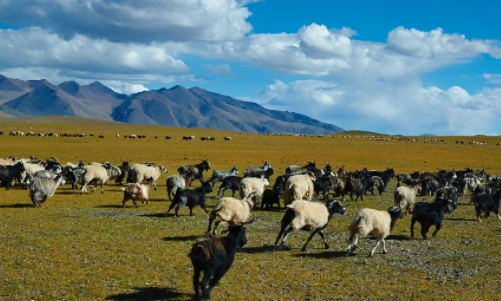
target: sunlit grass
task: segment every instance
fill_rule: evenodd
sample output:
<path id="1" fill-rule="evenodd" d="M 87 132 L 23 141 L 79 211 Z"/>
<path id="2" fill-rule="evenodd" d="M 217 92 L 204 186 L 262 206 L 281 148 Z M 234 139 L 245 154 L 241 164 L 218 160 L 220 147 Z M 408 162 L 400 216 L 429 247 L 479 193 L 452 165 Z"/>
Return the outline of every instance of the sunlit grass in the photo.
<path id="1" fill-rule="evenodd" d="M 328 163 L 345 167 L 350 170 L 363 168 L 376 169 L 394 167 L 397 172 L 434 171 L 438 168 L 484 168 L 491 174 L 501 174 L 499 137 L 436 137 L 445 140 L 447 144 L 402 141 L 374 141 L 361 137 L 344 138 L 340 135 L 320 137 L 303 137 L 242 134 L 201 129 L 184 129 L 149 126 L 119 125 L 43 124 L 0 124 L 0 129 L 6 132 L 13 128 L 28 131 L 67 133 L 94 133 L 94 137 L 76 138 L 16 137 L 0 136 L 0 157 L 17 156 L 57 157 L 62 163 L 79 161 L 150 162 L 165 166 L 170 171 L 158 180 L 158 190 L 152 192 L 150 204 L 134 208 L 130 202 L 125 209 L 121 208 L 122 192 L 115 183 L 107 183 L 104 194 L 96 193 L 82 195 L 68 185 L 61 187 L 43 208 L 33 208 L 26 191 L 18 188 L 7 191 L 1 188 L 0 223 L 3 229 L 0 233 L 0 300 L 190 300 L 194 294 L 191 285 L 192 269 L 187 254 L 195 237 L 204 233 L 208 225 L 207 215 L 198 207 L 194 209 L 195 217 L 188 216 L 189 209 L 181 209 L 179 218 L 164 217 L 168 204 L 164 180 L 182 164 L 199 162 L 208 158 L 213 169 L 228 169 L 235 164 L 242 174 L 247 166 L 261 165 L 267 159 L 276 170 L 271 182 L 290 164 L 315 160 L 319 166 Z M 374 258 L 367 258 L 370 248 L 370 242 L 361 241 L 355 256 L 344 257 L 348 234 L 347 229 L 355 212 L 364 207 L 386 209 L 393 204 L 392 192 L 396 184 L 393 180 L 383 196 L 368 196 L 358 202 L 346 201 L 347 214 L 333 218 L 325 232 L 331 248 L 326 251 L 320 238 L 313 238 L 306 253 L 299 252 L 308 235 L 302 232 L 292 233 L 284 250 L 272 252 L 283 210 L 256 210 L 257 221 L 248 228 L 249 243 L 236 257 L 233 267 L 214 290 L 211 298 L 216 300 L 497 300 L 501 289 L 497 261 L 500 250 L 501 222 L 492 217 L 478 224 L 468 198 L 459 198 L 460 205 L 453 215 L 447 215 L 443 228 L 435 238 L 422 241 L 417 224 L 416 238 L 410 239 L 410 216 L 400 219 L 387 242 L 388 254 L 384 255 L 378 250 Z M 455 144 L 455 140 L 488 142 L 486 147 Z M 121 136 L 134 133 L 147 135 L 146 139 L 115 138 L 118 132 Z M 199 136 L 215 136 L 217 141 L 199 141 Z M 196 135 L 196 141 L 182 141 L 182 135 Z M 209 207 L 215 206 L 215 189 L 208 201 Z M 233 136 L 232 141 L 223 141 L 223 136 Z M 171 140 L 164 140 L 165 135 L 174 136 Z"/>

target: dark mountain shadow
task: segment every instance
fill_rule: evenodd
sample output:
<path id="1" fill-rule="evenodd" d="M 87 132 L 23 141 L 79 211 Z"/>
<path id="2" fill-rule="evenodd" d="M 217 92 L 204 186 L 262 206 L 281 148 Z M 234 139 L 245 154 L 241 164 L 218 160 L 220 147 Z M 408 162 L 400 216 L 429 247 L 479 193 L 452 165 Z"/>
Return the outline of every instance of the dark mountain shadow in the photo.
<path id="1" fill-rule="evenodd" d="M 183 241 L 195 241 L 195 239 L 202 235 L 187 235 L 189 236 L 184 236 L 166 237 L 165 236 L 164 241 L 185 242 Z"/>
<path id="2" fill-rule="evenodd" d="M 291 256 L 298 257 L 310 257 L 318 259 L 324 259 L 335 258 L 346 257 L 346 251 L 325 251 L 327 252 L 313 253 L 302 253 L 294 254 Z"/>
<path id="3" fill-rule="evenodd" d="M 170 288 L 146 287 L 135 287 L 136 292 L 119 294 L 107 296 L 105 300 L 128 301 L 146 301 L 169 300 L 174 300 L 172 299 L 181 300 L 190 300 L 192 299 L 189 294 L 177 292 Z"/>
<path id="4" fill-rule="evenodd" d="M 19 203 L 15 204 L 5 205 L 0 205 L 0 208 L 23 208 L 34 207 L 32 203 L 30 204 L 28 203 L 24 204 Z"/>

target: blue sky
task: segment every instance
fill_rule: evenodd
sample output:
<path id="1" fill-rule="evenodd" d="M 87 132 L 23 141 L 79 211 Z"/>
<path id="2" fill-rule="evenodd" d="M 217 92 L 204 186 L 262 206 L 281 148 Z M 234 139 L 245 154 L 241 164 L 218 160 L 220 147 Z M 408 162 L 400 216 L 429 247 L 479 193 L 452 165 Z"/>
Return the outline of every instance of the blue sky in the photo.
<path id="1" fill-rule="evenodd" d="M 501 124 L 498 120 L 501 110 L 501 20 L 498 16 L 501 4 L 497 1 L 375 1 L 365 0 L 339 1 L 173 0 L 169 1 L 57 0 L 2 0 L 0 6 L 0 74 L 25 80 L 45 78 L 56 84 L 70 79 L 85 84 L 97 80 L 120 92 L 127 93 L 176 85 L 195 86 L 244 100 L 256 102 L 270 109 L 294 111 L 346 129 L 368 130 L 393 134 L 416 135 L 427 133 L 450 135 L 501 134 Z"/>

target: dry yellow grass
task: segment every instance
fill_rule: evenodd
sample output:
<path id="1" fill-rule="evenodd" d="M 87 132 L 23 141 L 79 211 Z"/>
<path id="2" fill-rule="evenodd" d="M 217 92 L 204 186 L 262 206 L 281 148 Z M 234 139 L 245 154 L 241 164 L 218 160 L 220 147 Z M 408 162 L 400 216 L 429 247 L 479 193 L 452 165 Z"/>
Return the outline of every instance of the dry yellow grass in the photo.
<path id="1" fill-rule="evenodd" d="M 441 137 L 447 144 L 415 142 L 389 141 L 374 141 L 361 137 L 343 138 L 343 134 L 323 137 L 299 137 L 241 134 L 202 129 L 188 129 L 116 124 L 94 125 L 72 118 L 67 124 L 50 123 L 0 122 L 0 129 L 7 134 L 0 137 L 0 157 L 17 156 L 57 157 L 62 163 L 79 161 L 152 162 L 167 167 L 169 171 L 158 180 L 159 189 L 151 194 L 151 204 L 135 209 L 129 201 L 127 208 L 121 208 L 122 192 L 114 182 L 106 185 L 104 194 L 95 193 L 84 195 L 66 185 L 60 188 L 43 208 L 34 208 L 25 189 L 0 190 L 0 222 L 3 230 L 0 235 L 0 300 L 189 300 L 193 297 L 191 264 L 186 256 L 195 237 L 204 233 L 208 223 L 207 215 L 198 207 L 194 209 L 195 217 L 189 217 L 187 209 L 180 210 L 180 218 L 163 217 L 168 205 L 164 184 L 167 175 L 176 173 L 178 165 L 209 159 L 212 169 L 229 169 L 233 164 L 239 168 L 241 174 L 246 167 L 268 160 L 277 170 L 271 182 L 290 164 L 315 160 L 319 166 L 327 162 L 352 170 L 361 168 L 378 169 L 394 167 L 397 173 L 445 168 L 484 167 L 490 174 L 500 174 L 501 137 Z M 424 241 L 420 238 L 409 239 L 410 216 L 398 221 L 387 246 L 389 253 L 383 256 L 380 249 L 372 259 L 368 259 L 369 243 L 361 242 L 355 257 L 343 258 L 348 236 L 347 228 L 355 212 L 362 207 L 385 209 L 392 204 L 392 191 L 396 185 L 393 180 L 386 195 L 370 197 L 358 202 L 346 201 L 347 214 L 333 218 L 325 232 L 332 249 L 325 250 L 319 237 L 313 239 L 306 254 L 299 251 L 307 237 L 306 233 L 293 233 L 288 241 L 288 250 L 272 252 L 272 246 L 278 233 L 282 210 L 255 210 L 258 221 L 248 227 L 249 244 L 237 256 L 233 267 L 214 290 L 212 296 L 216 300 L 497 300 L 501 289 L 497 264 L 501 221 L 491 218 L 480 224 L 475 220 L 474 211 L 467 198 L 460 198 L 460 205 L 453 215 L 448 215 L 437 237 Z M 86 132 L 86 138 L 8 137 L 8 132 L 13 128 L 25 131 L 67 133 Z M 455 140 L 487 142 L 485 147 L 455 144 Z M 137 134 L 146 135 L 146 139 L 115 138 L 116 133 L 122 135 Z M 196 141 L 182 141 L 182 135 L 196 135 Z M 217 141 L 200 141 L 199 136 L 214 136 Z M 216 198 L 209 198 L 209 208 L 215 204 Z M 223 141 L 223 136 L 233 136 L 232 141 Z M 163 138 L 167 135 L 174 136 L 170 141 Z"/>

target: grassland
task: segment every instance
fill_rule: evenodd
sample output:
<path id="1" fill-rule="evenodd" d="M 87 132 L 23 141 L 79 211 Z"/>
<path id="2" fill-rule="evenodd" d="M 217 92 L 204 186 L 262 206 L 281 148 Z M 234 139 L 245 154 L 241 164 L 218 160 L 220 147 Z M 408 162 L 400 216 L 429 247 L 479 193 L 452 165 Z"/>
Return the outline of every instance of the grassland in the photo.
<path id="1" fill-rule="evenodd" d="M 371 169 L 395 168 L 396 172 L 433 171 L 439 168 L 485 168 L 488 173 L 500 174 L 501 137 L 435 137 L 445 140 L 446 144 L 402 141 L 374 141 L 361 137 L 337 135 L 321 137 L 302 137 L 255 135 L 207 130 L 109 124 L 92 125 L 87 122 L 49 123 L 0 123 L 0 130 L 7 132 L 14 128 L 25 131 L 67 133 L 86 132 L 86 138 L 9 137 L 0 135 L 0 157 L 17 156 L 57 157 L 62 163 L 79 161 L 154 162 L 170 170 L 159 179 L 159 189 L 152 193 L 150 204 L 135 209 L 130 202 L 125 209 L 121 208 L 122 192 L 116 184 L 108 183 L 104 194 L 92 193 L 81 195 L 68 185 L 62 186 L 43 208 L 34 208 L 25 189 L 0 190 L 0 254 L 0 300 L 191 300 L 193 293 L 191 285 L 192 269 L 186 256 L 195 237 L 203 234 L 207 227 L 207 215 L 199 208 L 195 208 L 196 216 L 190 217 L 187 209 L 180 210 L 181 218 L 163 217 L 169 204 L 166 198 L 165 179 L 184 163 L 197 163 L 202 159 L 209 159 L 213 169 L 228 169 L 235 164 L 242 172 L 247 166 L 259 165 L 266 159 L 275 167 L 277 177 L 290 164 L 315 160 L 319 166 L 327 162 L 352 170 L 367 167 Z M 499 265 L 501 222 L 495 218 L 485 219 L 483 223 L 477 222 L 468 198 L 459 198 L 460 205 L 453 215 L 448 215 L 437 237 L 424 241 L 420 237 L 410 238 L 410 216 L 399 220 L 387 244 L 389 254 L 383 255 L 379 249 L 374 258 L 368 258 L 370 241 L 361 242 L 355 256 L 344 258 L 344 251 L 347 245 L 347 229 L 355 212 L 364 207 L 387 209 L 392 203 L 392 193 L 396 183 L 391 181 L 387 192 L 381 196 L 368 196 L 359 202 L 346 201 L 347 214 L 333 218 L 325 232 L 331 248 L 326 251 L 320 238 L 313 238 L 306 253 L 299 252 L 308 234 L 299 232 L 291 234 L 286 250 L 272 252 L 283 210 L 255 210 L 258 221 L 248 227 L 249 244 L 237 255 L 233 267 L 213 291 L 212 300 L 498 300 L 501 292 Z M 215 136 L 217 141 L 182 141 L 182 135 Z M 114 137 L 117 133 L 121 135 L 136 134 L 146 135 L 147 139 L 135 140 Z M 455 144 L 455 140 L 487 142 L 485 147 Z M 217 200 L 213 192 L 207 202 L 210 208 Z M 232 141 L 223 141 L 222 136 L 233 136 Z M 174 136 L 171 140 L 164 140 L 165 135 Z M 432 197 L 419 197 L 428 201 Z"/>

